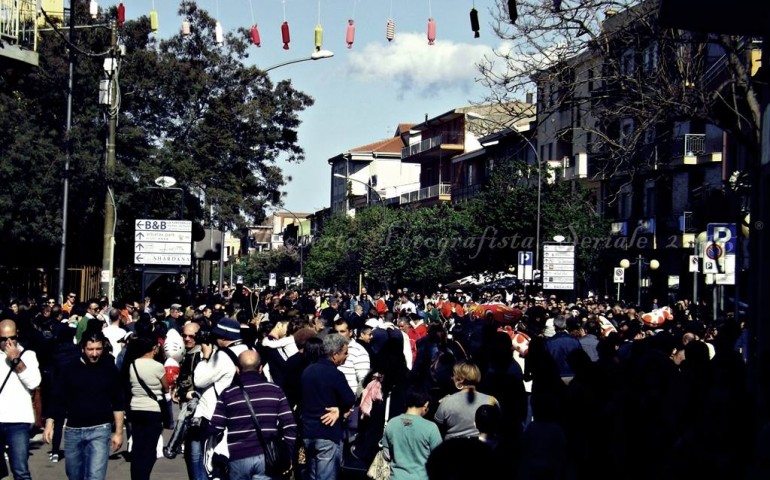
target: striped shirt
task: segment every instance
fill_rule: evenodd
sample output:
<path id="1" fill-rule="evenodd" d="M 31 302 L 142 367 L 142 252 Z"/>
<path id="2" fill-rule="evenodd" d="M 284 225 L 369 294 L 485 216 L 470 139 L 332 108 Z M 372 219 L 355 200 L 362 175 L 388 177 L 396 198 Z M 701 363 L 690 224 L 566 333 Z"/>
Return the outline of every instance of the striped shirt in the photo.
<path id="1" fill-rule="evenodd" d="M 355 339 L 351 339 L 348 345 L 348 356 L 343 364 L 337 367 L 345 376 L 347 382 L 354 394 L 358 395 L 358 389 L 370 368 L 370 359 L 369 354 L 363 346 L 358 343 Z"/>
<path id="2" fill-rule="evenodd" d="M 296 422 L 285 395 L 281 388 L 274 384 L 265 381 L 261 374 L 249 371 L 241 373 L 240 378 L 248 395 L 266 441 L 281 435 L 293 453 L 297 432 Z M 239 386 L 231 386 L 224 390 L 218 399 L 210 426 L 218 431 L 228 430 L 227 439 L 230 461 L 257 456 L 264 453 L 256 431 L 254 423 Z"/>

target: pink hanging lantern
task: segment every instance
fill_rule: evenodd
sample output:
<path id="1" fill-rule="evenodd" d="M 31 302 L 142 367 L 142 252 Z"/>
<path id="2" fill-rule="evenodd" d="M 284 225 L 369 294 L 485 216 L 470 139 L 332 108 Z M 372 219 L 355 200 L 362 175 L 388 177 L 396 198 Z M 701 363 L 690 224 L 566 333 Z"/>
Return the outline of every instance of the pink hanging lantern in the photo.
<path id="1" fill-rule="evenodd" d="M 284 21 L 281 27 L 283 45 L 283 49 L 287 50 L 291 47 L 289 47 L 290 39 L 290 34 L 289 25 L 287 21 Z"/>
<path id="2" fill-rule="evenodd" d="M 346 38 L 347 48 L 351 49 L 354 42 L 355 32 L 355 27 L 353 18 L 348 20 L 348 25 L 346 33 Z"/>
<path id="3" fill-rule="evenodd" d="M 427 33 L 428 43 L 430 45 L 434 45 L 436 37 L 436 27 L 435 20 L 431 17 L 428 21 L 428 29 Z"/>
<path id="4" fill-rule="evenodd" d="M 252 43 L 258 47 L 261 47 L 261 41 L 257 24 L 253 25 L 250 32 Z"/>

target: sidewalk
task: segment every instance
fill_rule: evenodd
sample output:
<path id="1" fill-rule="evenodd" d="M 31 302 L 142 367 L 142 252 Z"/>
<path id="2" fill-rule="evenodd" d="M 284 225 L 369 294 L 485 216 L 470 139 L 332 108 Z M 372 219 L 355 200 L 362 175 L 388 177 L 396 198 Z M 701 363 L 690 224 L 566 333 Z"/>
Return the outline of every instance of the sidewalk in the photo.
<path id="1" fill-rule="evenodd" d="M 29 464 L 33 480 L 66 479 L 65 468 L 65 459 L 56 463 L 51 463 L 47 457 L 51 447 L 42 441 L 42 434 L 38 433 L 31 441 Z M 175 459 L 169 460 L 164 457 L 158 458 L 152 473 L 152 479 L 177 480 L 187 480 L 187 474 L 183 456 L 179 454 Z M 124 445 L 118 454 L 111 456 L 108 466 L 107 480 L 126 480 L 130 478 L 130 463 L 125 460 L 124 456 L 127 440 L 124 434 Z M 164 430 L 164 439 L 170 435 L 171 430 Z"/>

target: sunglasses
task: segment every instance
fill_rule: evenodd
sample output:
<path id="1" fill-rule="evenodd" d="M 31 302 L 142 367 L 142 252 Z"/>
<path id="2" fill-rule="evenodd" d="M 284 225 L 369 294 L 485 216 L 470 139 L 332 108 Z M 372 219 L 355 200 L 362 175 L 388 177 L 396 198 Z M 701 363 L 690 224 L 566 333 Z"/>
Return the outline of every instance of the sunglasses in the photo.
<path id="1" fill-rule="evenodd" d="M 0 337 L 0 342 L 2 342 L 10 340 L 16 341 L 18 337 L 15 335 L 13 336 L 4 337 Z"/>
<path id="2" fill-rule="evenodd" d="M 77 296 L 73 295 L 68 295 L 67 298 L 74 298 Z"/>
<path id="3" fill-rule="evenodd" d="M 193 338 L 194 340 L 195 336 L 195 335 L 183 334 L 182 337 L 185 338 Z"/>

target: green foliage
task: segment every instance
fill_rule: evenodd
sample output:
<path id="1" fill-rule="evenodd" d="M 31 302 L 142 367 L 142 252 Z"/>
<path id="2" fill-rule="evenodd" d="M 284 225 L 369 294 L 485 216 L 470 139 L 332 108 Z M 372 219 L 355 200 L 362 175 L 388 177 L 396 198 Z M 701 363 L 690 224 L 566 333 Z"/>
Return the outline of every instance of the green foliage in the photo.
<path id="1" fill-rule="evenodd" d="M 89 18 L 86 3 L 76 3 L 76 25 L 94 27 L 77 30 L 72 107 L 67 264 L 100 264 L 103 236 L 104 201 L 107 183 L 112 181 L 117 209 L 116 272 L 132 267 L 134 218 L 178 218 L 181 203 L 184 218 L 231 230 L 262 219 L 264 203 L 278 204 L 285 178 L 276 160 L 302 161 L 305 155 L 297 142 L 298 113 L 313 104 L 313 100 L 284 81 L 274 84 L 258 67 L 248 65 L 247 31 L 228 34 L 224 45 L 214 43 L 215 20 L 193 2 L 184 2 L 193 33 L 158 42 L 151 32 L 148 17 L 126 22 L 119 36 L 127 51 L 120 61 L 119 80 L 120 94 L 116 144 L 117 166 L 109 178 L 104 168 L 106 129 L 105 108 L 98 104 L 99 81 L 105 78 L 102 54 L 110 50 L 110 30 L 95 25 L 105 20 Z M 64 166 L 66 149 L 65 131 L 69 74 L 67 32 L 43 32 L 39 43 L 40 67 L 36 69 L 12 64 L 0 67 L 0 180 L 6 187 L 0 191 L 0 227 L 5 234 L 0 242 L 0 263 L 24 262 L 56 264 L 61 240 Z M 152 180 L 162 175 L 173 176 L 184 191 L 158 191 Z"/>
<path id="2" fill-rule="evenodd" d="M 503 271 L 517 264 L 517 252 L 527 250 L 535 251 L 537 243 L 537 170 L 521 162 L 500 163 L 479 195 L 460 205 L 440 204 L 435 206 L 393 209 L 377 206 L 358 211 L 354 219 L 341 214 L 330 219 L 321 235 L 314 241 L 306 263 L 306 285 L 357 288 L 358 275 L 363 274 L 367 286 L 374 288 L 397 286 L 410 286 L 414 288 L 431 288 L 467 275 Z M 580 242 L 605 238 L 609 226 L 596 215 L 589 192 L 576 185 L 565 183 L 550 184 L 545 181 L 549 172 L 543 171 L 541 188 L 541 221 L 540 244 L 560 233 L 578 244 L 578 272 L 586 272 L 581 281 L 591 284 L 590 272 L 595 271 L 603 250 L 602 242 L 591 242 L 591 248 L 580 248 Z"/>

